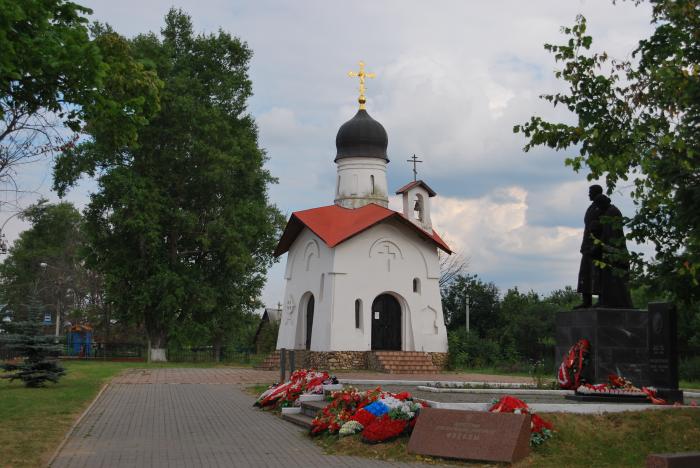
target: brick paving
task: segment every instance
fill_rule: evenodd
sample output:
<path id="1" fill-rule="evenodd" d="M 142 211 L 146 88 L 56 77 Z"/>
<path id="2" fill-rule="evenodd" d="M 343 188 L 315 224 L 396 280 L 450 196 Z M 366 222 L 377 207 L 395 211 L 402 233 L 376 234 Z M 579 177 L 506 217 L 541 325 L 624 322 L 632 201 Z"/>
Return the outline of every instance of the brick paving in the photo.
<path id="1" fill-rule="evenodd" d="M 271 383 L 279 379 L 279 371 L 268 371 L 245 368 L 222 367 L 220 368 L 171 368 L 149 369 L 130 369 L 113 379 L 112 384 L 198 384 L 202 383 L 211 384 L 242 384 Z"/>
<path id="2" fill-rule="evenodd" d="M 216 384 L 240 384 L 271 383 L 279 380 L 280 371 L 269 371 L 246 368 L 220 367 L 222 368 L 172 368 L 150 369 L 131 369 L 116 377 L 112 382 L 122 384 L 195 384 L 199 383 Z M 490 375 L 484 374 L 446 373 L 418 374 L 391 374 L 368 371 L 330 372 L 340 379 L 356 380 L 360 379 L 369 380 L 437 381 L 523 383 L 531 383 L 532 379 L 528 377 Z"/>
<path id="3" fill-rule="evenodd" d="M 73 467 L 107 468 L 126 467 L 377 467 L 408 466 L 416 468 L 422 465 L 377 461 L 364 458 L 326 455 L 296 427 L 271 414 L 252 408 L 253 398 L 243 392 L 240 384 L 274 380 L 273 372 L 238 369 L 215 368 L 211 369 L 151 369 L 144 372 L 133 370 L 115 379 L 102 394 L 74 430 L 52 464 L 54 468 Z"/>
<path id="4" fill-rule="evenodd" d="M 366 371 L 360 371 L 344 372 L 338 371 L 332 373 L 339 379 L 388 380 L 423 381 L 436 381 L 475 382 L 519 383 L 532 383 L 532 378 L 529 377 L 463 373 L 437 373 L 415 374 L 391 374 Z M 279 373 L 276 377 L 279 378 Z"/>

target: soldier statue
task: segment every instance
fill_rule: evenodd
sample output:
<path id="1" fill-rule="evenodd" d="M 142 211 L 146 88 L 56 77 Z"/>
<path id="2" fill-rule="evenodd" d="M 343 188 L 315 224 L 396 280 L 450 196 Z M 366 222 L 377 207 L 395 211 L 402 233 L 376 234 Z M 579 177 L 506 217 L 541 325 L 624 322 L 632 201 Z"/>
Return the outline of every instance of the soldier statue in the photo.
<path id="1" fill-rule="evenodd" d="M 582 297 L 582 304 L 574 308 L 590 308 L 592 305 L 592 298 L 593 294 L 598 294 L 599 290 L 593 264 L 594 242 L 591 229 L 599 224 L 599 210 L 594 203 L 591 203 L 584 216 L 584 231 L 580 251 L 581 255 L 581 260 L 578 278 L 577 292 L 581 293 Z M 593 185 L 589 187 L 589 200 L 593 202 L 595 197 L 602 194 L 604 189 L 599 185 Z"/>
<path id="2" fill-rule="evenodd" d="M 598 301 L 594 307 L 621 308 L 632 308 L 632 302 L 628 286 L 629 278 L 629 256 L 622 227 L 623 219 L 620 211 L 603 192 L 601 185 L 592 185 L 589 189 L 589 199 L 593 202 L 588 208 L 584 217 L 584 234 L 580 250 L 582 255 L 578 279 L 577 291 L 582 294 L 582 304 L 574 308 L 593 308 L 592 295 L 598 295 Z"/>

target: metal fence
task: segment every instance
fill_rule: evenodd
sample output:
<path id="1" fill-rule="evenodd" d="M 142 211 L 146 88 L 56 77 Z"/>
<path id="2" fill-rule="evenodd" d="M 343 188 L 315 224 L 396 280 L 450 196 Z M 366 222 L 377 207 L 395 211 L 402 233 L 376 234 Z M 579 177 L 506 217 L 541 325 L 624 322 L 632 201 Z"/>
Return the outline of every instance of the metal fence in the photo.
<path id="1" fill-rule="evenodd" d="M 19 352 L 15 350 L 11 350 L 4 347 L 0 346 L 0 361 L 3 361 L 10 360 L 21 356 Z"/>
<path id="2" fill-rule="evenodd" d="M 84 359 L 88 360 L 92 359 L 103 360 L 133 360 L 137 361 L 146 359 L 146 348 L 144 344 L 136 343 L 87 342 L 78 346 L 66 345 L 62 354 L 62 358 L 73 359 Z"/>
<path id="3" fill-rule="evenodd" d="M 184 347 L 182 348 L 169 348 L 167 352 L 167 358 L 169 362 L 229 362 L 248 365 L 254 365 L 262 361 L 267 356 L 257 354 L 247 351 L 242 351 L 232 348 L 222 348 L 218 351 L 212 347 Z"/>
<path id="4" fill-rule="evenodd" d="M 78 360 L 105 360 L 128 361 L 147 361 L 147 345 L 139 343 L 87 342 L 76 346 L 72 344 L 64 344 L 61 359 Z M 196 363 L 209 363 L 213 362 L 234 363 L 244 365 L 256 365 L 264 360 L 267 354 L 258 354 L 248 351 L 224 347 L 217 352 L 213 347 L 172 347 L 167 349 L 167 358 L 169 362 Z M 8 360 L 21 357 L 19 352 L 5 348 L 0 343 L 0 361 Z"/>

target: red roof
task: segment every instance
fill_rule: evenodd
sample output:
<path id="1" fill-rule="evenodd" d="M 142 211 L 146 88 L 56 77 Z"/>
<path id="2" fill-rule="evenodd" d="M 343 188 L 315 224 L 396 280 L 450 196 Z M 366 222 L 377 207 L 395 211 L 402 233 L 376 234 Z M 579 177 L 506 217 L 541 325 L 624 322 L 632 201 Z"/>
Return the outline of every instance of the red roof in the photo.
<path id="1" fill-rule="evenodd" d="M 417 180 L 409 183 L 405 185 L 396 191 L 396 194 L 401 194 L 407 191 L 416 186 L 420 186 L 424 188 L 428 193 L 430 198 L 436 196 L 436 192 L 429 187 L 425 182 L 421 180 Z"/>
<path id="2" fill-rule="evenodd" d="M 356 235 L 382 221 L 389 219 L 396 219 L 413 229 L 420 235 L 434 242 L 436 246 L 449 254 L 453 252 L 433 229 L 432 236 L 398 212 L 371 203 L 362 207 L 354 209 L 343 208 L 337 205 L 326 206 L 302 211 L 294 212 L 289 220 L 276 249 L 274 255 L 279 256 L 287 252 L 296 238 L 306 226 L 309 229 L 326 243 L 331 248 Z"/>

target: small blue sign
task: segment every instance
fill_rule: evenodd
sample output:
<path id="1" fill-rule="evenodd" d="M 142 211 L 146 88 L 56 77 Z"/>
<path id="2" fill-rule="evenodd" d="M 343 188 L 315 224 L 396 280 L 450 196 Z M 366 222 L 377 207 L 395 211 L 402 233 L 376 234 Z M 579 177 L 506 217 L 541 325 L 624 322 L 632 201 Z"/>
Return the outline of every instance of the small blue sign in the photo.
<path id="1" fill-rule="evenodd" d="M 44 324 L 51 324 L 52 322 L 51 312 L 45 312 L 44 319 Z"/>

